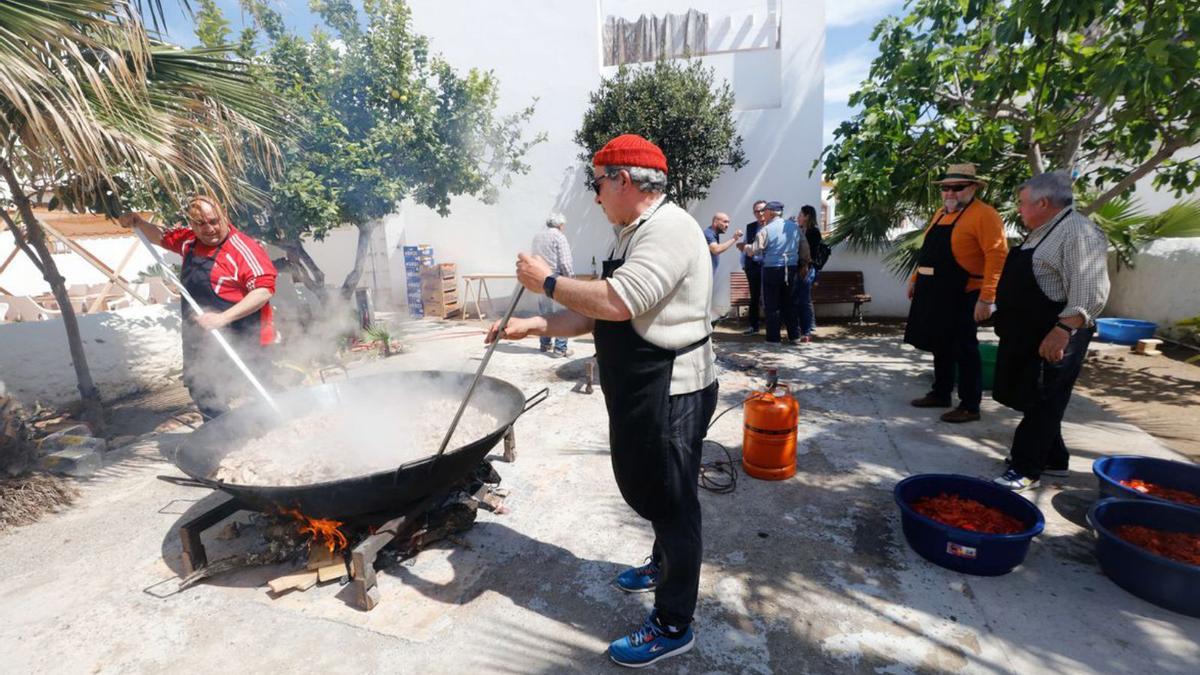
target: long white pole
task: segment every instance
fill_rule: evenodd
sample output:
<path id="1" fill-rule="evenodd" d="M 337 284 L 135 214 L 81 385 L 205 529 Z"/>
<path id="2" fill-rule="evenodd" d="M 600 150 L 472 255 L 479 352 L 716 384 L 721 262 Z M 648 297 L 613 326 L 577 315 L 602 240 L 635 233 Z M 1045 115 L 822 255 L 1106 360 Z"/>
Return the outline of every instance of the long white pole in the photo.
<path id="1" fill-rule="evenodd" d="M 210 329 L 210 333 L 253 386 L 258 393 L 278 415 L 283 413 L 274 400 L 218 329 Z M 144 245 L 150 252 L 162 270 L 164 275 L 176 286 L 184 300 L 189 304 L 196 316 L 202 315 L 204 311 L 187 290 L 140 228 L 132 228 Z"/>

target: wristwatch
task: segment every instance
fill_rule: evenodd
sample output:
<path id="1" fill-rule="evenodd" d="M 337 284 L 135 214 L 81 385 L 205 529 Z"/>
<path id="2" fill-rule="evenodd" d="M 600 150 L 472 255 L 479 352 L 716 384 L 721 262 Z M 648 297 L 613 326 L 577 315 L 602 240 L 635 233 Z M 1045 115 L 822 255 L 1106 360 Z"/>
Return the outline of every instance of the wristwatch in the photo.
<path id="1" fill-rule="evenodd" d="M 543 291 L 547 298 L 553 299 L 554 292 L 558 275 L 554 274 L 546 277 L 543 283 Z"/>
<path id="2" fill-rule="evenodd" d="M 1066 331 L 1071 337 L 1075 336 L 1078 331 L 1078 329 L 1071 326 L 1061 321 L 1057 321 L 1054 327 L 1060 328 Z"/>

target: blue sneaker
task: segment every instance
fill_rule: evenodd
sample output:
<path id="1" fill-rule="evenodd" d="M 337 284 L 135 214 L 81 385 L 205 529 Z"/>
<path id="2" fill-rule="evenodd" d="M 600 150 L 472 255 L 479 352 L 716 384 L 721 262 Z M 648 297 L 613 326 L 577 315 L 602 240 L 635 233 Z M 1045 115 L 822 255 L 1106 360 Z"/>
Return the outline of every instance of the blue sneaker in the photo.
<path id="1" fill-rule="evenodd" d="M 690 624 L 679 638 L 670 638 L 654 619 L 656 612 L 652 612 L 640 628 L 633 633 L 611 643 L 608 650 L 611 660 L 620 665 L 635 668 L 648 666 L 662 659 L 683 654 L 694 646 L 695 640 L 694 632 Z"/>
<path id="2" fill-rule="evenodd" d="M 652 558 L 648 558 L 647 563 L 639 567 L 630 568 L 619 574 L 616 580 L 616 586 L 627 593 L 638 593 L 650 591 L 656 589 L 659 573 L 659 568 Z"/>

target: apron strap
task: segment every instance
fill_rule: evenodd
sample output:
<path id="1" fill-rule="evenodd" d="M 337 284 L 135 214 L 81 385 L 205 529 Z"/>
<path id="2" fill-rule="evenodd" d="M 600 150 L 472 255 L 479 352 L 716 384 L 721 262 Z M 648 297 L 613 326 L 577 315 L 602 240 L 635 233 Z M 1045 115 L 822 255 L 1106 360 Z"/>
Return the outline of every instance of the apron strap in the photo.
<path id="1" fill-rule="evenodd" d="M 675 351 L 675 356 L 681 356 L 690 352 L 702 346 L 710 340 L 711 334 L 710 333 L 699 340 L 682 348 Z"/>

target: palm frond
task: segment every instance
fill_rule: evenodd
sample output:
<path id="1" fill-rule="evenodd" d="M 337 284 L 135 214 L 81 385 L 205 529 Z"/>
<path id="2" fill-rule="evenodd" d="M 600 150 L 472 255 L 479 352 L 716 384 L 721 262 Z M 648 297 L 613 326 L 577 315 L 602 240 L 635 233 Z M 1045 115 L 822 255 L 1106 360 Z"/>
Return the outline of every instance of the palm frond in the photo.
<path id="1" fill-rule="evenodd" d="M 890 271 L 900 278 L 905 278 L 911 275 L 917 266 L 921 248 L 924 241 L 924 229 L 915 229 L 901 235 L 893 241 L 893 247 L 884 255 L 884 261 Z"/>
<path id="2" fill-rule="evenodd" d="M 0 134 L 15 141 L 3 157 L 34 183 L 78 190 L 81 200 L 88 190 L 110 189 L 130 177 L 156 182 L 165 193 L 208 192 L 232 204 L 246 194 L 243 178 L 255 160 L 269 176 L 277 171 L 279 152 L 271 136 L 283 130 L 284 109 L 258 85 L 250 65 L 227 57 L 221 49 L 180 49 L 149 40 L 135 10 L 124 0 L 84 0 L 80 2 L 16 0 L 0 4 Z"/>

